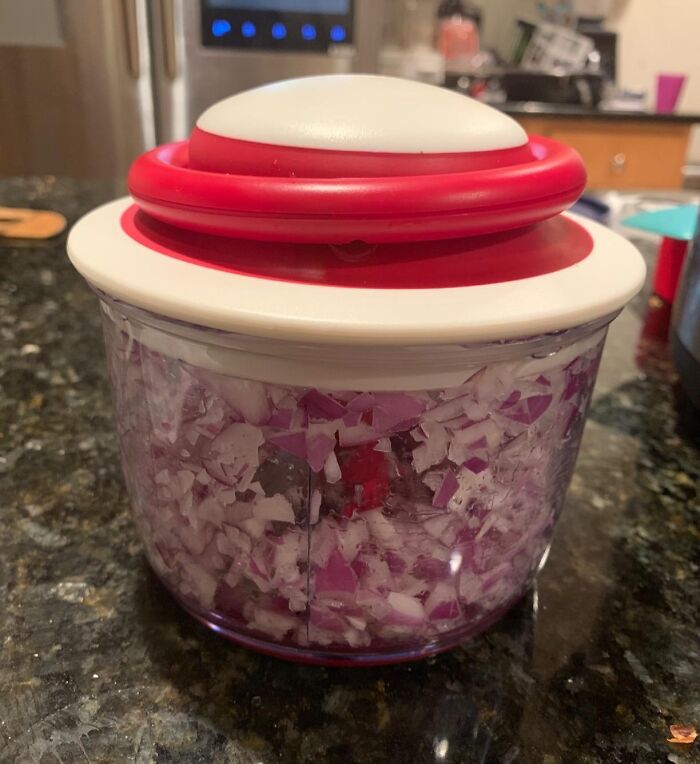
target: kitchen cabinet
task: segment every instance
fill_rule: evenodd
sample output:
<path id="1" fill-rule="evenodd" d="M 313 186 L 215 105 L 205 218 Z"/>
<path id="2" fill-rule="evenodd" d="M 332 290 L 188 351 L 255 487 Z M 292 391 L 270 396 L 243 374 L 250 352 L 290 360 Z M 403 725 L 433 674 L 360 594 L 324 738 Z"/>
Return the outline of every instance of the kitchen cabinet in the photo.
<path id="1" fill-rule="evenodd" d="M 628 116 L 621 118 L 606 116 L 586 117 L 513 114 L 528 133 L 543 135 L 571 145 L 582 155 L 588 171 L 588 187 L 594 189 L 681 189 L 683 184 L 683 171 L 692 123 L 646 116 L 635 119 Z"/>

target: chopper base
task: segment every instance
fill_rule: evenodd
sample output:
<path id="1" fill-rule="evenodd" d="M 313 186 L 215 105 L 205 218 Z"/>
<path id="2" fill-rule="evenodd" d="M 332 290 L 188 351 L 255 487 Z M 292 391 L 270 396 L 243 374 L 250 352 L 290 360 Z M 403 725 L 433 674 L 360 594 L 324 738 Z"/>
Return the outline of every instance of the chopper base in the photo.
<path id="1" fill-rule="evenodd" d="M 181 608 L 203 625 L 237 645 L 268 656 L 296 663 L 332 667 L 367 667 L 391 665 L 422 660 L 455 648 L 462 643 L 478 636 L 499 621 L 526 596 L 534 582 L 534 578 L 517 596 L 476 624 L 472 624 L 467 628 L 447 633 L 441 638 L 417 646 L 387 647 L 370 653 L 366 648 L 355 651 L 324 648 L 314 648 L 274 642 L 259 638 L 238 628 L 232 628 L 220 614 L 198 608 L 175 592 L 150 565 L 158 580 Z"/>

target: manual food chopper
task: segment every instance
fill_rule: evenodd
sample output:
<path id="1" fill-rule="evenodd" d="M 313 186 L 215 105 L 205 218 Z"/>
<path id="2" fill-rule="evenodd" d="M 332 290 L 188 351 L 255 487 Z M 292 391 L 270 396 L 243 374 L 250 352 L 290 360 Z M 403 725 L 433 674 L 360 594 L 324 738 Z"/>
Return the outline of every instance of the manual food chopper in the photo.
<path id="1" fill-rule="evenodd" d="M 98 295 L 103 317 L 119 439 L 129 496 L 149 561 L 168 591 L 197 619 L 241 644 L 285 658 L 329 664 L 374 664 L 419 658 L 448 648 L 491 625 L 525 593 L 546 554 L 572 472 L 608 324 L 642 285 L 645 265 L 633 246 L 604 227 L 565 212 L 585 187 L 585 171 L 576 152 L 552 140 L 527 136 L 514 120 L 488 106 L 440 88 L 383 77 L 352 75 L 296 79 L 241 93 L 213 106 L 201 116 L 189 140 L 156 148 L 136 159 L 128 180 L 133 199 L 119 199 L 88 214 L 74 227 L 68 243 L 70 258 Z"/>

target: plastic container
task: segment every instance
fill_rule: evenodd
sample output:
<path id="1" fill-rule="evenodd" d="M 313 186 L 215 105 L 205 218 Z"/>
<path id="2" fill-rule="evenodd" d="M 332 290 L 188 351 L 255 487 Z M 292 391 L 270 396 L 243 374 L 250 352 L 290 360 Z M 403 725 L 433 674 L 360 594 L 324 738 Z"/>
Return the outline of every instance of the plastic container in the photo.
<path id="1" fill-rule="evenodd" d="M 189 143 L 157 149 L 136 162 L 129 180 L 136 203 L 121 199 L 91 213 L 71 233 L 68 253 L 100 297 L 125 479 L 150 564 L 172 594 L 194 617 L 237 642 L 285 658 L 331 664 L 371 664 L 413 659 L 444 650 L 488 627 L 523 595 L 544 560 L 570 479 L 608 323 L 642 284 L 645 267 L 633 246 L 601 226 L 559 212 L 576 198 L 585 180 L 577 154 L 553 142 L 527 138 L 512 120 L 466 98 L 421 84 L 374 77 L 328 77 L 294 81 L 236 96 L 204 113 Z"/>
<path id="2" fill-rule="evenodd" d="M 662 113 L 666 114 L 675 112 L 678 102 L 686 80 L 686 75 L 682 74 L 658 74 L 656 78 L 656 99 L 655 108 L 657 113 Z"/>
<path id="3" fill-rule="evenodd" d="M 479 10 L 465 6 L 463 2 L 450 0 L 439 5 L 437 12 L 435 42 L 435 46 L 444 60 L 445 68 L 452 73 L 468 71 L 473 68 L 473 61 L 480 49 L 480 28 L 481 16 Z"/>

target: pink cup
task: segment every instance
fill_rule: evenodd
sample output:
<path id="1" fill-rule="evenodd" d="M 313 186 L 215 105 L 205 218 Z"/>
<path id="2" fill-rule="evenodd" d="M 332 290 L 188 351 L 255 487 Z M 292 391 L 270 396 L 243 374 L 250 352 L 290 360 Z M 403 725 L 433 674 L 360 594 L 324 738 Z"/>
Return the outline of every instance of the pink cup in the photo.
<path id="1" fill-rule="evenodd" d="M 681 92 L 687 76 L 680 74 L 659 74 L 657 76 L 656 109 L 656 113 L 671 113 L 675 111 L 679 98 Z"/>

